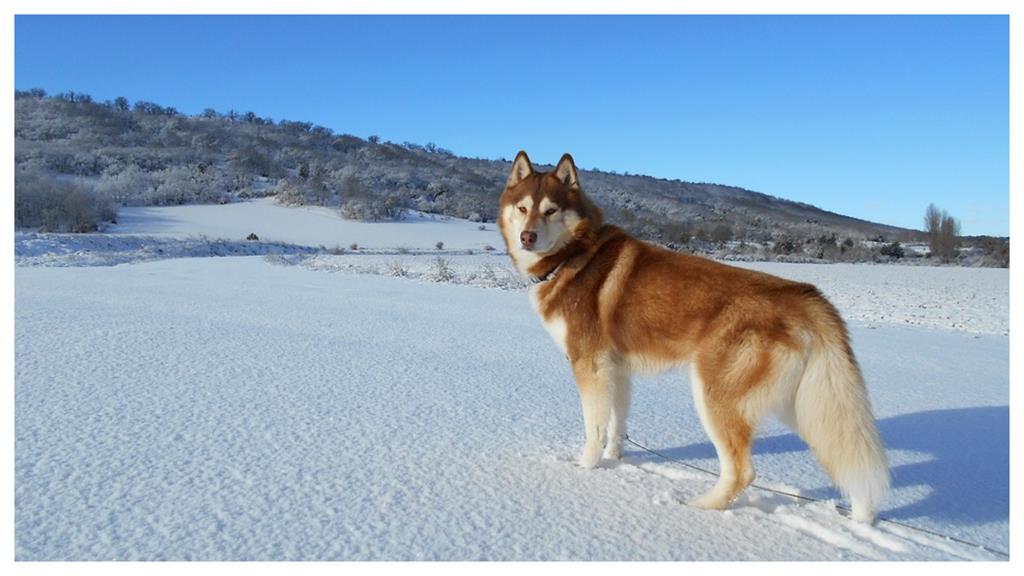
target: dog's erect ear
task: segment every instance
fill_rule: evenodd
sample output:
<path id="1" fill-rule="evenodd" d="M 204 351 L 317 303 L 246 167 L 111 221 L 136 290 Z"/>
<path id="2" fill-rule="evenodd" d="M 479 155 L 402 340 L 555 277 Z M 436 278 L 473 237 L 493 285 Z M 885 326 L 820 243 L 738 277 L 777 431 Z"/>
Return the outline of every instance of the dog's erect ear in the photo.
<path id="1" fill-rule="evenodd" d="M 557 178 L 567 186 L 574 189 L 579 189 L 579 184 L 577 171 L 572 156 L 566 152 L 561 158 L 555 169 L 554 173 Z"/>
<path id="2" fill-rule="evenodd" d="M 513 163 L 512 169 L 507 181 L 506 188 L 511 188 L 533 173 L 533 167 L 525 151 L 520 150 Z"/>

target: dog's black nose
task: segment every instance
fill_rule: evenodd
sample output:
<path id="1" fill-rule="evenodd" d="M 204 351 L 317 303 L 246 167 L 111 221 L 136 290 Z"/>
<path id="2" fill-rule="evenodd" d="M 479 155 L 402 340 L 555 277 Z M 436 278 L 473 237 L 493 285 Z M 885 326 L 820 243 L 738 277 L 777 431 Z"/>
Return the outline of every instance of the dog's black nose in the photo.
<path id="1" fill-rule="evenodd" d="M 537 239 L 537 235 L 536 232 L 530 231 L 523 231 L 520 236 L 521 244 L 526 248 L 532 248 Z"/>

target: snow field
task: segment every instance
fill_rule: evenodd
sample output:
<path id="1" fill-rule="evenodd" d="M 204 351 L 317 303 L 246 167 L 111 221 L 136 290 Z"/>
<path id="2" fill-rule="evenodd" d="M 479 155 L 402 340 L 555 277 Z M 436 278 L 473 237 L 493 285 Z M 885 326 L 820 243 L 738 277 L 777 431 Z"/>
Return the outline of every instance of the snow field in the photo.
<path id="1" fill-rule="evenodd" d="M 277 266 L 257 257 L 169 260 L 108 268 L 18 268 L 16 276 L 16 553 L 19 560 L 564 559 L 584 560 L 831 559 L 993 559 L 991 555 L 886 526 L 870 529 L 854 526 L 826 503 L 807 505 L 751 490 L 727 513 L 700 511 L 681 505 L 714 482 L 627 446 L 625 463 L 585 472 L 573 463 L 582 442 L 578 403 L 569 368 L 531 312 L 524 293 L 383 277 L 324 273 L 299 266 Z M 881 514 L 1003 549 L 1008 546 L 1007 338 L 903 327 L 867 329 L 854 324 L 854 340 L 892 461 L 895 490 Z M 716 470 L 714 455 L 692 407 L 684 373 L 637 381 L 630 436 L 671 455 Z M 813 497 L 839 499 L 800 441 L 770 422 L 754 448 L 760 483 L 794 487 Z"/>
<path id="2" fill-rule="evenodd" d="M 529 285 L 518 276 L 503 253 L 505 248 L 494 223 L 482 224 L 428 214 L 410 213 L 400 222 L 367 223 L 344 220 L 332 209 L 317 207 L 287 208 L 268 199 L 233 204 L 122 208 L 118 224 L 105 233 L 84 235 L 19 233 L 15 238 L 15 262 L 20 266 L 107 266 L 131 262 L 184 257 L 270 255 L 280 263 L 301 264 L 315 269 L 418 278 L 426 280 L 509 289 L 525 289 Z M 835 303 L 847 320 L 859 320 L 870 326 L 897 324 L 956 330 L 972 333 L 1009 335 L 1009 275 L 1006 269 L 849 264 L 728 263 L 815 284 Z M 437 259 L 443 259 L 448 270 L 439 274 Z M 253 231 L 260 239 L 257 243 L 244 240 Z"/>
<path id="3" fill-rule="evenodd" d="M 871 528 L 848 521 L 833 506 L 843 503 L 802 442 L 773 420 L 765 423 L 753 450 L 759 484 L 823 500 L 812 504 L 749 488 L 728 512 L 699 511 L 681 504 L 712 486 L 714 479 L 626 444 L 625 460 L 585 472 L 574 463 L 582 444 L 582 421 L 570 369 L 530 308 L 523 281 L 512 270 L 494 226 L 414 214 L 404 222 L 371 224 L 344 221 L 325 208 L 283 208 L 266 200 L 243 204 L 126 209 L 110 233 L 86 235 L 15 235 L 15 555 L 20 560 L 1002 560 L 1000 555 L 884 522 Z M 1008 275 L 1006 270 L 888 266 L 749 263 L 741 265 L 818 285 L 847 319 L 891 462 L 894 489 L 879 515 L 1004 551 L 1009 550 L 1009 405 Z M 686 374 L 637 379 L 628 432 L 637 442 L 674 458 L 717 471 L 717 459 L 693 408 Z"/>
<path id="4" fill-rule="evenodd" d="M 483 250 L 489 245 L 498 250 L 504 246 L 494 223 L 481 224 L 433 214 L 408 212 L 403 220 L 395 222 L 363 222 L 342 219 L 336 210 L 322 207 L 286 207 L 276 204 L 272 197 L 258 200 L 220 205 L 188 205 L 168 207 L 138 207 L 121 209 L 118 224 L 108 229 L 109 233 L 119 235 L 145 235 L 173 238 L 181 238 L 200 235 L 231 240 L 242 240 L 253 232 L 263 241 L 310 246 L 338 247 L 348 249 L 353 243 L 364 249 L 433 249 L 440 240 L 448 250 Z"/>

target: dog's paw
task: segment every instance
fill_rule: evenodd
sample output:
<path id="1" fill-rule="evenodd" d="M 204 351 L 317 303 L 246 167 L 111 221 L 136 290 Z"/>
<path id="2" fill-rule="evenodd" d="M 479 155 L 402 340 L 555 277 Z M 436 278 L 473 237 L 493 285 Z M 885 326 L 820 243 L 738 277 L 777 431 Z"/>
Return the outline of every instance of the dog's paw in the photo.
<path id="1" fill-rule="evenodd" d="M 692 499 L 686 502 L 687 505 L 697 508 L 709 510 L 721 510 L 726 508 L 730 504 L 730 500 L 717 491 L 713 489 L 712 490 L 697 498 Z"/>
<path id="2" fill-rule="evenodd" d="M 621 444 L 613 444 L 606 446 L 602 454 L 602 458 L 609 460 L 620 460 L 622 456 L 622 448 Z"/>
<path id="3" fill-rule="evenodd" d="M 584 450 L 583 454 L 580 457 L 578 463 L 581 468 L 588 469 L 592 469 L 597 467 L 601 460 L 601 454 L 600 450 Z"/>

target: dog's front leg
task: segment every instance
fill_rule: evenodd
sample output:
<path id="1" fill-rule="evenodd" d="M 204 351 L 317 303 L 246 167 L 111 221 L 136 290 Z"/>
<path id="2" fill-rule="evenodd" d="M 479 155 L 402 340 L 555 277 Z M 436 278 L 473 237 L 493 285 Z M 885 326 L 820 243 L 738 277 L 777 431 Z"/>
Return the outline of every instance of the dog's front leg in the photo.
<path id="1" fill-rule="evenodd" d="M 588 359 L 575 362 L 573 367 L 582 405 L 585 435 L 585 444 L 579 462 L 581 467 L 589 469 L 596 467 L 600 461 L 607 434 L 607 428 L 610 416 L 612 385 L 608 373 L 598 369 L 595 361 Z"/>
<path id="2" fill-rule="evenodd" d="M 610 372 L 613 392 L 612 396 L 613 400 L 611 408 L 607 432 L 607 439 L 603 454 L 603 459 L 614 460 L 620 460 L 622 453 L 622 446 L 626 433 L 626 419 L 630 405 L 631 385 L 629 374 L 620 366 L 610 366 Z"/>

